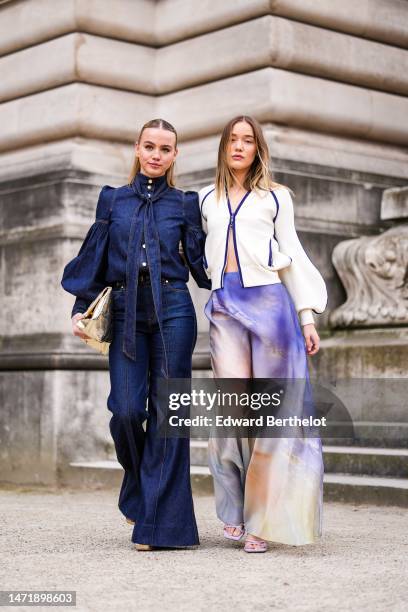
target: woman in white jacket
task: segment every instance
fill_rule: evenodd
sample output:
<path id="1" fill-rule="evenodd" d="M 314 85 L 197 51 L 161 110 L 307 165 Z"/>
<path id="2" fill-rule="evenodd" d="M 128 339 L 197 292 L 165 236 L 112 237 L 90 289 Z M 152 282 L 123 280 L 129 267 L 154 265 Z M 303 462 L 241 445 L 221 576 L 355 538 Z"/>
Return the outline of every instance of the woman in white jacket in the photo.
<path id="1" fill-rule="evenodd" d="M 212 293 L 204 311 L 210 322 L 210 341 L 213 372 L 216 378 L 235 378 L 300 379 L 310 386 L 306 355 L 314 355 L 319 349 L 319 337 L 315 329 L 312 311 L 323 313 L 327 302 L 327 292 L 324 280 L 304 251 L 295 229 L 292 199 L 288 188 L 272 181 L 269 169 L 269 150 L 260 126 L 252 117 L 240 116 L 231 120 L 224 128 L 219 147 L 216 183 L 200 190 L 200 200 L 203 228 L 207 235 L 204 262 L 207 273 L 212 282 Z M 209 464 L 214 480 L 217 515 L 224 523 L 224 537 L 239 541 L 246 533 L 245 552 L 265 552 L 268 541 L 297 545 L 313 542 L 321 533 L 323 470 L 321 441 L 319 437 L 286 437 L 231 438 L 209 437 Z"/>

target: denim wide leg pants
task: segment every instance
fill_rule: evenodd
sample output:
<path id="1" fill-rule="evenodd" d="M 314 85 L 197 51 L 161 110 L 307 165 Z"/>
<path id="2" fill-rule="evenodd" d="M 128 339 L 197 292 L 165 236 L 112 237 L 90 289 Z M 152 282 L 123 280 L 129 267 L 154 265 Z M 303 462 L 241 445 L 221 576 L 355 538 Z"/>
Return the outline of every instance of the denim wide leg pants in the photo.
<path id="1" fill-rule="evenodd" d="M 151 285 L 147 282 L 138 286 L 136 337 L 136 361 L 130 359 L 122 352 L 125 306 L 125 288 L 113 290 L 114 337 L 109 350 L 109 362 L 111 389 L 108 399 L 108 408 L 112 413 L 110 429 L 114 442 L 118 460 L 125 472 L 119 496 L 119 509 L 127 517 L 135 521 L 132 537 L 132 542 L 161 547 L 182 547 L 200 544 L 194 512 L 190 478 L 189 440 L 185 438 L 162 438 L 157 435 L 158 401 L 158 390 L 165 373 L 165 356 L 162 336 L 155 313 Z M 191 378 L 192 355 L 197 335 L 196 315 L 187 285 L 182 281 L 162 281 L 163 331 L 167 356 L 168 376 L 172 378 Z"/>

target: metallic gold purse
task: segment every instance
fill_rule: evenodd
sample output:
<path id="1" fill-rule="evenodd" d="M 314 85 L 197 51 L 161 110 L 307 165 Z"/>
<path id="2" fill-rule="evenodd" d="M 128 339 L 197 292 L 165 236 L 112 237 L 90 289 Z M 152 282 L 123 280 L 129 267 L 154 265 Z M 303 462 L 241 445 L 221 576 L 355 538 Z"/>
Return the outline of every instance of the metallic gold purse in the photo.
<path id="1" fill-rule="evenodd" d="M 109 346 L 112 340 L 113 335 L 112 316 L 112 287 L 105 287 L 90 305 L 84 314 L 83 318 L 78 320 L 76 324 L 82 330 L 91 338 L 81 338 L 86 343 L 96 350 L 107 356 L 109 350 Z"/>

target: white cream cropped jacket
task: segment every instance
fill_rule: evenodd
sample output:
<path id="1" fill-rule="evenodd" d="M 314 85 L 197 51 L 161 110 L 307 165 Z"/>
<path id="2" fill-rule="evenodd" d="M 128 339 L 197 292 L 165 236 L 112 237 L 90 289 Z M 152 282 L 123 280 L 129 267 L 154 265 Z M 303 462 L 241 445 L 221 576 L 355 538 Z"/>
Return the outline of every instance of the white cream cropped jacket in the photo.
<path id="1" fill-rule="evenodd" d="M 217 203 L 213 184 L 200 190 L 199 195 L 203 229 L 207 235 L 205 247 L 204 264 L 208 278 L 211 278 L 213 290 L 223 287 L 224 275 L 227 259 L 228 236 L 231 227 L 240 278 L 243 287 L 249 287 L 283 282 L 290 293 L 299 316 L 301 325 L 314 322 L 312 311 L 322 314 L 327 304 L 327 290 L 324 280 L 303 249 L 296 232 L 292 199 L 289 191 L 282 186 L 270 191 L 252 191 L 247 193 L 233 213 L 225 194 Z"/>

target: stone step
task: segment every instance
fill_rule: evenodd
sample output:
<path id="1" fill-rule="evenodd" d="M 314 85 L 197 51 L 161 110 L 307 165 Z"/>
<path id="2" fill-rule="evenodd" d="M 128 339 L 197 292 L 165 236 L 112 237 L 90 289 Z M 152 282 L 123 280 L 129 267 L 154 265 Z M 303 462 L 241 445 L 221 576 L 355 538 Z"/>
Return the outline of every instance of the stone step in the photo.
<path id="1" fill-rule="evenodd" d="M 207 466 L 208 464 L 207 460 L 208 448 L 208 444 L 207 440 L 190 440 L 190 460 L 192 466 Z"/>
<path id="2" fill-rule="evenodd" d="M 373 447 L 400 448 L 408 448 L 408 422 L 402 422 L 364 421 L 356 421 L 353 423 L 354 433 L 354 438 L 350 439 L 334 438 L 328 438 L 322 437 L 323 443 L 342 446 L 347 445 Z"/>
<path id="3" fill-rule="evenodd" d="M 325 500 L 333 501 L 359 503 L 367 503 L 379 505 L 392 505 L 404 507 L 408 507 L 408 478 L 397 478 L 370 476 L 362 476 L 346 474 L 331 474 L 329 473 L 324 475 L 324 496 Z"/>
<path id="4" fill-rule="evenodd" d="M 367 503 L 378 505 L 393 505 L 403 507 L 408 507 L 408 478 L 399 478 L 364 476 L 359 476 L 347 474 L 334 474 L 326 473 L 324 476 L 324 500 L 352 503 L 356 504 Z M 193 491 L 197 493 L 212 493 L 213 489 L 212 478 L 209 469 L 202 466 L 192 466 L 191 473 Z"/>
<path id="5" fill-rule="evenodd" d="M 408 449 L 403 448 L 397 449 L 366 447 L 332 446 L 323 445 L 323 451 L 325 471 L 331 474 L 343 473 L 357 475 L 387 477 L 395 477 L 408 478 Z"/>
<path id="6" fill-rule="evenodd" d="M 350 438 L 330 438 L 322 435 L 322 442 L 329 445 L 344 446 L 357 446 L 374 447 L 397 448 L 408 448 L 408 422 L 402 421 L 395 422 L 387 421 L 354 421 L 352 430 L 350 427 Z M 194 441 L 193 435 L 199 435 L 198 431 L 194 432 L 194 427 L 191 428 L 192 441 Z"/>
<path id="7" fill-rule="evenodd" d="M 100 460 L 96 461 L 87 461 L 71 462 L 68 468 L 64 470 L 60 477 L 60 485 L 76 488 L 102 489 L 109 488 L 116 488 L 120 487 L 124 474 L 122 466 L 115 460 Z"/>
<path id="8" fill-rule="evenodd" d="M 394 449 L 370 447 L 327 445 L 323 445 L 324 466 L 327 473 L 345 473 L 349 474 L 408 478 L 408 449 L 403 448 L 399 449 Z M 191 452 L 190 450 L 191 464 L 194 466 L 207 466 L 207 441 L 195 440 L 191 440 Z"/>
<path id="9" fill-rule="evenodd" d="M 324 500 L 357 503 L 370 503 L 378 505 L 394 505 L 402 507 L 408 507 L 408 478 L 397 478 L 335 473 L 325 473 L 324 478 Z M 118 488 L 122 482 L 123 471 L 119 463 L 115 461 L 97 461 L 93 462 L 72 462 L 61 483 L 62 484 L 79 488 Z M 191 478 L 194 494 L 213 494 L 212 478 L 208 467 L 192 465 L 191 470 Z"/>

